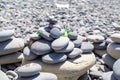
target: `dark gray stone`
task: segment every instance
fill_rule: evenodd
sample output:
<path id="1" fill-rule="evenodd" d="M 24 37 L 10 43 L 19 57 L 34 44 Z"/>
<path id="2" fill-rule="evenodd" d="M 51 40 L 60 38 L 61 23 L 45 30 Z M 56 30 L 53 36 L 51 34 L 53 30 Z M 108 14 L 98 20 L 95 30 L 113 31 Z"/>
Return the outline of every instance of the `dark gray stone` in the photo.
<path id="1" fill-rule="evenodd" d="M 92 52 L 92 51 L 94 48 L 93 44 L 89 42 L 82 42 L 81 47 L 81 48 L 83 52 L 83 53 Z"/>
<path id="2" fill-rule="evenodd" d="M 120 80 L 120 59 L 119 59 L 114 63 L 113 68 L 113 70 L 114 74 L 117 79 L 118 80 Z"/>
<path id="3" fill-rule="evenodd" d="M 55 39 L 60 37 L 61 33 L 59 29 L 58 28 L 55 28 L 51 29 L 50 33 L 51 37 L 55 38 Z"/>
<path id="4" fill-rule="evenodd" d="M 101 49 L 99 50 L 103 49 L 102 50 L 105 49 L 106 49 L 107 45 L 105 41 L 104 42 L 98 43 L 93 43 L 95 49 Z"/>
<path id="5" fill-rule="evenodd" d="M 113 65 L 116 60 L 107 54 L 104 54 L 102 57 L 103 61 L 105 62 L 108 67 L 112 69 L 113 67 Z"/>
<path id="6" fill-rule="evenodd" d="M 37 58 L 37 54 L 36 56 L 33 52 L 32 54 L 32 51 L 31 51 L 29 46 L 28 46 L 24 48 L 23 53 L 25 59 L 28 60 L 32 60 L 36 58 Z"/>
<path id="7" fill-rule="evenodd" d="M 72 40 L 76 40 L 78 36 L 77 32 L 75 31 L 73 32 L 72 32 L 67 36 Z"/>
<path id="8" fill-rule="evenodd" d="M 85 74 L 81 76 L 78 80 L 88 80 L 88 73 L 85 73 Z"/>
<path id="9" fill-rule="evenodd" d="M 82 50 L 78 48 L 74 48 L 72 52 L 71 52 L 66 55 L 70 58 L 74 58 L 78 56 L 80 56 L 80 53 L 81 55 L 83 51 Z"/>
<path id="10" fill-rule="evenodd" d="M 39 73 L 41 70 L 41 66 L 39 64 L 35 63 L 30 63 L 19 67 L 16 69 L 15 70 L 15 71 L 18 75 L 20 77 L 28 77 L 33 76 L 37 74 L 39 74 Z"/>
<path id="11" fill-rule="evenodd" d="M 52 50 L 51 47 L 51 43 L 49 41 L 45 40 L 41 40 L 34 42 L 31 47 L 31 51 L 37 55 L 43 55 L 50 52 Z"/>
<path id="12" fill-rule="evenodd" d="M 40 72 L 39 74 L 34 76 L 22 78 L 18 78 L 17 80 L 58 80 L 56 75 L 51 73 Z"/>
<path id="13" fill-rule="evenodd" d="M 63 62 L 67 59 L 67 56 L 65 54 L 61 53 L 51 53 L 46 55 L 45 54 L 42 58 L 42 61 L 45 63 L 50 64 L 54 64 L 58 63 Z"/>

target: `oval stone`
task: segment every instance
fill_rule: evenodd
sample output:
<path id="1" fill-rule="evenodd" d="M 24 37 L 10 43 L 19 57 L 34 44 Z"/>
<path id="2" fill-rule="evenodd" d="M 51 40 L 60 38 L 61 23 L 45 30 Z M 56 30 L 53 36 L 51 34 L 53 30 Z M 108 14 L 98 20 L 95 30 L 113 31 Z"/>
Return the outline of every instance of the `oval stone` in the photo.
<path id="1" fill-rule="evenodd" d="M 24 47 L 24 40 L 20 38 L 13 38 L 15 39 L 10 39 L 4 42 L 0 43 L 0 56 L 3 55 L 10 54 L 18 51 L 23 49 Z"/>
<path id="2" fill-rule="evenodd" d="M 103 36 L 99 35 L 88 35 L 87 38 L 89 41 L 96 43 L 104 41 L 105 38 Z"/>
<path id="3" fill-rule="evenodd" d="M 115 43 L 120 43 L 120 34 L 118 33 L 116 33 L 112 35 L 111 36 L 112 41 L 117 42 Z"/>
<path id="4" fill-rule="evenodd" d="M 42 58 L 42 61 L 45 63 L 50 64 L 54 64 L 58 63 L 63 62 L 67 59 L 67 56 L 65 54 L 61 53 L 51 53 L 46 55 L 45 54 Z"/>
<path id="5" fill-rule="evenodd" d="M 53 41 L 51 45 L 54 50 L 61 50 L 65 48 L 68 44 L 69 42 L 69 38 L 65 37 L 61 37 Z"/>
<path id="6" fill-rule="evenodd" d="M 114 63 L 113 67 L 113 71 L 115 76 L 118 80 L 120 80 L 120 59 L 119 59 Z"/>
<path id="7" fill-rule="evenodd" d="M 82 42 L 81 47 L 81 48 L 83 52 L 83 53 L 92 52 L 92 51 L 94 48 L 93 44 L 89 42 Z"/>
<path id="8" fill-rule="evenodd" d="M 34 76 L 22 78 L 18 78 L 17 80 L 58 80 L 56 75 L 51 73 L 40 72 L 39 74 Z"/>
<path id="9" fill-rule="evenodd" d="M 72 40 L 76 40 L 78 36 L 77 32 L 75 31 L 73 32 L 72 32 L 67 36 Z"/>
<path id="10" fill-rule="evenodd" d="M 110 43 L 107 47 L 107 51 L 109 55 L 116 59 L 119 59 L 120 57 L 120 44 L 114 43 Z"/>
<path id="11" fill-rule="evenodd" d="M 82 50 L 78 48 L 74 48 L 72 52 L 71 52 L 66 55 L 70 58 L 74 58 L 80 55 L 80 53 L 81 55 L 83 51 Z"/>
<path id="12" fill-rule="evenodd" d="M 55 28 L 51 29 L 50 33 L 51 37 L 55 38 L 55 39 L 60 37 L 61 33 L 59 29 L 58 28 Z"/>
<path id="13" fill-rule="evenodd" d="M 31 47 L 31 51 L 37 55 L 43 55 L 50 52 L 52 50 L 51 47 L 51 42 L 50 42 L 46 40 L 41 40 L 34 42 Z"/>
<path id="14" fill-rule="evenodd" d="M 32 60 L 38 57 L 37 56 L 37 54 L 36 56 L 33 52 L 32 54 L 32 51 L 31 51 L 29 46 L 26 46 L 23 51 L 24 58 L 27 60 Z"/>
<path id="15" fill-rule="evenodd" d="M 82 42 L 82 40 L 81 39 L 77 39 L 72 41 L 74 44 L 75 48 L 79 48 L 81 46 Z"/>
<path id="16" fill-rule="evenodd" d="M 38 74 L 39 74 L 39 73 L 41 70 L 41 66 L 39 64 L 35 63 L 31 63 L 27 64 L 17 68 L 16 70 L 15 68 L 15 72 L 19 75 L 17 76 L 23 77 L 27 77 L 32 76 Z"/>
<path id="17" fill-rule="evenodd" d="M 0 31 L 0 42 L 6 41 L 7 40 L 11 38 L 14 34 L 14 30 L 2 30 L 4 31 Z"/>
<path id="18" fill-rule="evenodd" d="M 68 46 L 63 49 L 59 51 L 55 51 L 58 52 L 64 52 L 65 53 L 70 52 L 74 49 L 74 45 L 73 42 L 70 41 L 68 45 Z"/>

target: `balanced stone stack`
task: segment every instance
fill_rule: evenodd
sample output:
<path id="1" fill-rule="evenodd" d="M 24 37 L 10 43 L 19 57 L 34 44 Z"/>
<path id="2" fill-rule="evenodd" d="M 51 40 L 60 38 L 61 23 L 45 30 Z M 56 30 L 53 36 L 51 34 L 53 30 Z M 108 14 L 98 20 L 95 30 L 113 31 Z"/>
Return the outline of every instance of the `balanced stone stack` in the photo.
<path id="1" fill-rule="evenodd" d="M 40 27 L 38 32 L 35 34 L 38 34 L 40 36 L 39 39 L 36 40 L 32 38 L 30 39 L 33 40 L 32 44 L 31 44 L 24 48 L 23 52 L 24 56 L 23 64 L 26 64 L 28 62 L 34 62 L 34 61 L 38 63 L 42 66 L 43 70 L 42 71 L 52 72 L 53 73 L 57 74 L 58 78 L 58 79 L 63 80 L 70 80 L 68 79 L 72 76 L 70 75 L 75 76 L 76 74 L 76 77 L 71 78 L 71 80 L 75 80 L 79 78 L 79 76 L 80 76 L 86 73 L 89 68 L 95 63 L 95 58 L 92 52 L 92 51 L 94 48 L 94 47 L 91 43 L 87 41 L 83 41 L 83 39 L 78 35 L 76 31 L 64 30 L 64 33 L 63 31 L 57 23 L 56 19 L 52 18 L 48 20 L 49 24 L 49 26 L 47 27 Z M 81 70 L 80 66 L 76 67 L 77 66 L 70 61 L 76 60 L 76 63 L 79 62 L 80 58 L 82 61 L 82 53 L 88 53 L 92 58 L 89 63 L 89 65 L 86 65 L 86 66 L 82 72 L 83 73 L 79 72 Z M 72 73 L 72 71 L 76 71 L 76 73 Z M 68 66 L 70 68 L 71 70 L 68 70 Z M 63 68 L 59 68 L 65 65 Z M 73 74 L 68 74 L 70 72 Z M 76 68 L 76 69 L 74 68 L 75 66 Z M 71 63 L 71 68 L 70 66 Z M 60 71 L 59 73 L 57 72 Z M 83 58 L 85 58 L 84 56 Z M 46 66 L 46 70 L 45 68 Z M 69 61 L 71 62 L 68 62 Z M 50 70 L 51 69 L 53 70 Z"/>
<path id="2" fill-rule="evenodd" d="M 21 52 L 17 52 L 23 49 L 24 47 L 24 43 L 23 39 L 19 38 L 15 38 L 13 37 L 14 33 L 14 30 L 4 30 L 0 31 L 0 64 L 5 64 L 18 62 L 22 61 L 23 57 L 23 56 Z"/>

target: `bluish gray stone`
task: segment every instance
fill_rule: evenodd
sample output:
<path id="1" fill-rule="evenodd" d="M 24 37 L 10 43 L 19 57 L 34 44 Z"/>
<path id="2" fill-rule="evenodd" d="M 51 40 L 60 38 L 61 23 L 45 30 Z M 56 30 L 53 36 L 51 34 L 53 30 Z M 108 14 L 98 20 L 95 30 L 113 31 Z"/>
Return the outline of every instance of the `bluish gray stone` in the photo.
<path id="1" fill-rule="evenodd" d="M 118 80 L 120 80 L 120 59 L 119 59 L 114 63 L 113 68 L 113 72 L 115 76 L 117 79 Z"/>
<path id="2" fill-rule="evenodd" d="M 58 63 L 63 62 L 67 59 L 67 56 L 65 54 L 61 53 L 51 53 L 46 55 L 45 54 L 42 58 L 42 61 L 45 63 L 50 64 L 54 64 Z"/>
<path id="3" fill-rule="evenodd" d="M 55 28 L 51 29 L 50 33 L 51 37 L 55 38 L 55 39 L 60 37 L 61 33 L 59 29 L 58 28 Z"/>
<path id="4" fill-rule="evenodd" d="M 39 72 L 40 72 L 42 67 L 38 64 L 36 63 L 28 63 L 30 64 L 26 64 L 15 69 L 15 71 L 18 75 L 20 77 L 28 77 L 33 76 L 37 74 L 39 74 Z"/>
<path id="5" fill-rule="evenodd" d="M 103 73 L 102 78 L 102 80 L 117 80 L 113 74 L 113 71 L 111 71 L 109 72 Z"/>
<path id="6" fill-rule="evenodd" d="M 70 52 L 74 49 L 74 45 L 73 42 L 69 41 L 68 47 L 67 45 L 65 48 L 58 51 L 54 51 L 56 52 L 60 52 L 65 53 Z"/>
<path id="7" fill-rule="evenodd" d="M 13 38 L 15 39 L 10 39 L 4 42 L 0 43 L 0 56 L 3 55 L 10 54 L 18 51 L 23 49 L 24 47 L 24 40 L 20 38 Z"/>
<path id="8" fill-rule="evenodd" d="M 93 44 L 89 42 L 82 42 L 81 47 L 81 48 L 83 52 L 83 53 L 92 52 L 92 51 L 94 48 Z"/>
<path id="9" fill-rule="evenodd" d="M 36 57 L 38 56 L 33 53 L 32 52 L 29 46 L 26 46 L 23 51 L 24 58 L 27 60 L 32 60 L 36 58 L 38 58 Z"/>
<path id="10" fill-rule="evenodd" d="M 2 30 L 4 31 L 0 31 L 0 42 L 6 41 L 7 40 L 11 38 L 14 34 L 14 30 Z"/>
<path id="11" fill-rule="evenodd" d="M 74 58 L 80 55 L 80 53 L 81 55 L 83 51 L 82 50 L 78 48 L 74 48 L 73 51 L 72 51 L 66 55 L 70 58 Z"/>
<path id="12" fill-rule="evenodd" d="M 40 31 L 40 36 L 49 41 L 53 41 L 54 39 L 49 35 L 51 34 L 46 31 Z"/>
<path id="13" fill-rule="evenodd" d="M 9 79 L 6 74 L 2 71 L 0 69 L 0 80 L 9 80 Z"/>
<path id="14" fill-rule="evenodd" d="M 82 40 L 78 39 L 72 41 L 74 44 L 75 48 L 79 48 L 81 46 Z"/>
<path id="15" fill-rule="evenodd" d="M 78 36 L 77 32 L 75 31 L 73 32 L 72 32 L 67 36 L 72 40 L 76 40 Z"/>
<path id="16" fill-rule="evenodd" d="M 116 60 L 107 54 L 104 54 L 102 57 L 103 61 L 105 62 L 108 67 L 112 69 L 113 68 L 113 64 L 114 64 Z"/>
<path id="17" fill-rule="evenodd" d="M 69 42 L 69 38 L 65 37 L 61 37 L 53 41 L 51 45 L 52 47 L 55 51 L 64 49 L 68 44 Z"/>
<path id="18" fill-rule="evenodd" d="M 107 45 L 105 41 L 104 42 L 98 43 L 93 43 L 95 49 L 101 49 L 99 50 L 103 49 L 102 50 L 105 49 L 106 49 Z"/>
<path id="19" fill-rule="evenodd" d="M 56 75 L 51 73 L 40 72 L 39 74 L 34 76 L 22 78 L 18 78 L 17 80 L 58 80 Z"/>
<path id="20" fill-rule="evenodd" d="M 51 46 L 51 42 L 50 42 L 46 40 L 42 40 L 44 39 L 37 41 L 33 43 L 31 47 L 31 51 L 37 55 L 43 55 L 50 52 L 51 50 L 52 52 Z"/>

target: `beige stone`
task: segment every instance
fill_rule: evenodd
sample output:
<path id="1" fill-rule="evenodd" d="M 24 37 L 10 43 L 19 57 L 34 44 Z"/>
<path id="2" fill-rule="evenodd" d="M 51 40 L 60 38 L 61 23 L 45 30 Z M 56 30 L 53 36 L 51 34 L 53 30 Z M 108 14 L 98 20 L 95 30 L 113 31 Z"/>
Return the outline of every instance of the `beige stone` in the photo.
<path id="1" fill-rule="evenodd" d="M 0 56 L 0 64 L 7 64 L 14 63 L 22 61 L 23 58 L 23 54 L 21 53 L 16 53 L 12 54 L 3 56 Z"/>
<path id="2" fill-rule="evenodd" d="M 40 62 L 42 61 L 40 60 L 29 61 L 23 60 L 23 64 L 26 64 L 32 62 L 39 63 L 42 67 L 42 71 L 44 72 L 48 72 L 56 74 L 58 78 L 58 80 L 76 80 L 81 76 L 87 72 L 87 70 L 88 70 L 95 64 L 96 58 L 95 60 L 95 55 L 92 53 L 88 54 L 84 54 L 80 57 L 78 57 L 75 59 L 70 59 L 62 63 L 52 65 L 43 63 L 44 62 Z"/>

